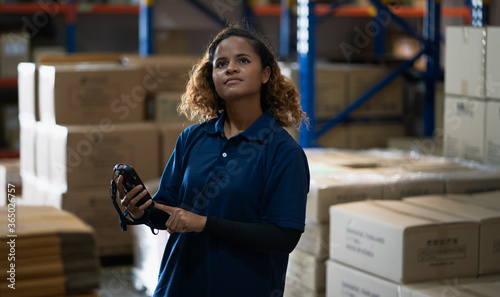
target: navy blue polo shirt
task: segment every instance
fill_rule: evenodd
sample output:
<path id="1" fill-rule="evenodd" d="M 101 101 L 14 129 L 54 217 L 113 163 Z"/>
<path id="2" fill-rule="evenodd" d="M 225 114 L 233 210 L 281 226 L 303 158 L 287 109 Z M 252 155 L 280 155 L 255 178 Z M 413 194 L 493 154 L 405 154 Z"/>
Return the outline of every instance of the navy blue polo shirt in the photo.
<path id="1" fill-rule="evenodd" d="M 304 231 L 306 199 L 309 188 L 309 172 L 307 160 L 302 148 L 283 128 L 279 126 L 267 111 L 245 131 L 229 139 L 225 137 L 223 129 L 225 118 L 225 112 L 219 118 L 191 126 L 182 132 L 177 141 L 175 149 L 163 173 L 159 189 L 153 199 L 205 216 L 209 215 L 240 222 L 271 223 L 281 227 Z M 228 297 L 283 296 L 288 254 L 276 253 L 264 253 L 235 246 L 228 242 L 212 237 L 205 233 L 173 233 L 167 242 L 159 274 L 158 284 L 154 296 L 198 296 Z"/>

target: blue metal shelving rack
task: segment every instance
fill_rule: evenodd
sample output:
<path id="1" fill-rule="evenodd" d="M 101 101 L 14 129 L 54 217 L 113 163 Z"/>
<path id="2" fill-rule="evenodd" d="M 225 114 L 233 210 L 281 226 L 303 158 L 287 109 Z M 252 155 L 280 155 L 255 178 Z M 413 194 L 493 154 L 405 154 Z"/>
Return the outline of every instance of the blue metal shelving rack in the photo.
<path id="1" fill-rule="evenodd" d="M 425 75 L 425 82 L 426 90 L 423 114 L 424 125 L 423 129 L 424 137 L 432 137 L 434 133 L 434 105 L 435 83 L 440 77 L 440 48 L 441 0 L 427 0 L 424 18 L 424 31 L 422 36 L 416 32 L 400 17 L 395 14 L 379 0 L 370 0 L 377 12 L 375 18 L 379 17 L 380 13 L 389 14 L 394 22 L 421 43 L 421 51 L 413 58 L 403 62 L 374 86 L 367 91 L 336 116 L 325 123 L 320 127 L 316 127 L 315 110 L 315 99 L 316 25 L 321 20 L 315 15 L 316 1 L 312 0 L 297 0 L 297 51 L 300 68 L 299 77 L 299 82 L 303 108 L 310 118 L 309 130 L 304 126 L 300 133 L 299 142 L 304 147 L 312 147 L 317 146 L 317 139 L 336 125 L 346 120 L 350 114 L 412 65 L 421 56 L 426 54 L 427 60 Z M 153 0 L 142 0 L 140 8 L 140 55 L 153 54 Z M 290 57 L 290 39 L 291 23 L 290 0 L 280 0 L 280 58 L 286 58 Z M 489 9 L 489 0 L 466 0 L 471 12 L 471 20 L 487 24 Z M 197 0 L 188 0 L 192 4 L 223 27 L 226 23 Z M 384 50 L 384 32 L 380 32 L 380 36 L 375 37 L 375 54 L 381 54 Z M 248 25 L 253 25 L 254 19 L 247 1 L 243 1 L 244 16 L 250 21 Z M 336 8 L 345 3 L 345 0 L 338 0 L 331 5 L 327 14 L 322 17 L 327 17 L 334 12 Z"/>
<path id="2" fill-rule="evenodd" d="M 300 134 L 300 144 L 304 147 L 313 147 L 317 145 L 316 139 L 338 124 L 346 120 L 351 113 L 388 84 L 406 69 L 412 66 L 415 61 L 423 54 L 427 55 L 427 68 L 425 74 L 426 91 L 423 114 L 424 118 L 424 137 L 432 137 L 434 132 L 434 97 L 435 83 L 438 78 L 439 69 L 440 39 L 439 31 L 440 25 L 440 1 L 428 0 L 426 4 L 426 13 L 424 17 L 424 37 L 418 34 L 401 18 L 396 15 L 378 0 L 370 0 L 377 11 L 377 17 L 381 12 L 388 13 L 393 21 L 422 44 L 422 50 L 413 58 L 402 63 L 378 83 L 362 95 L 334 118 L 317 128 L 314 118 L 314 101 L 315 88 L 314 79 L 315 70 L 314 66 L 315 62 L 314 43 L 315 34 L 314 30 L 316 20 L 314 16 L 315 1 L 298 0 L 298 11 L 308 11 L 308 13 L 298 13 L 297 26 L 301 28 L 307 28 L 307 34 L 303 33 L 299 28 L 297 37 L 297 46 L 299 55 L 300 73 L 300 90 L 302 98 L 303 109 L 308 113 L 311 119 L 310 130 L 303 129 Z M 303 46 L 304 42 L 308 42 L 308 46 Z M 299 49 L 306 47 L 307 51 Z"/>

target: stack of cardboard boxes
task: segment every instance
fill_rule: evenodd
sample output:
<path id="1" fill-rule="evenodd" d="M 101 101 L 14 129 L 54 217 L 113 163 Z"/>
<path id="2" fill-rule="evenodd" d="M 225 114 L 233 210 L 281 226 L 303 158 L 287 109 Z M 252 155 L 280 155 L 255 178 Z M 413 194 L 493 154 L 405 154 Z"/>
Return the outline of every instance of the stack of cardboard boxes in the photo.
<path id="1" fill-rule="evenodd" d="M 5 256 L 0 261 L 2 268 L 0 283 L 1 284 L 0 293 L 4 296 L 34 297 L 51 296 L 70 296 L 93 297 L 99 296 L 96 291 L 100 284 L 100 271 L 97 244 L 94 229 L 73 214 L 47 206 L 31 206 L 11 204 L 7 207 L 0 207 L 0 216 L 2 224 L 0 228 L 0 250 Z"/>
<path id="2" fill-rule="evenodd" d="M 343 282 L 336 273 L 328 275 L 327 259 L 332 259 L 332 250 L 347 245 L 338 241 L 348 238 L 355 244 L 359 242 L 356 233 L 340 235 L 332 233 L 333 223 L 329 207 L 333 205 L 343 205 L 350 202 L 372 200 L 366 203 L 370 209 L 369 214 L 380 208 L 388 208 L 390 203 L 408 196 L 454 193 L 465 194 L 500 189 L 500 172 L 476 164 L 472 165 L 438 157 L 420 156 L 405 152 L 392 150 L 377 150 L 357 151 L 330 149 L 306 149 L 311 173 L 311 185 L 306 212 L 306 228 L 295 250 L 291 253 L 287 275 L 287 282 L 286 296 L 324 296 L 330 283 Z M 368 245 L 376 245 L 379 237 L 375 236 L 368 239 Z M 390 224 L 411 224 L 400 217 Z M 354 253 L 346 258 L 360 259 L 363 250 L 359 249 L 361 254 Z M 393 274 L 394 268 L 384 267 Z M 382 249 L 384 250 L 391 244 L 385 244 Z M 367 257 L 371 254 L 366 251 Z M 448 224 L 454 224 L 456 220 Z M 341 224 L 336 222 L 336 226 Z M 405 228 L 400 226 L 395 228 Z"/>
<path id="3" fill-rule="evenodd" d="M 444 155 L 448 157 L 454 157 L 472 160 L 498 166 L 500 165 L 500 62 L 495 56 L 500 50 L 500 27 L 465 27 L 453 26 L 446 29 L 446 36 L 447 40 L 445 60 L 445 96 L 444 119 Z"/>
<path id="4" fill-rule="evenodd" d="M 22 203 L 33 205 L 50 205 L 73 212 L 96 229 L 101 256 L 132 254 L 132 232 L 120 232 L 117 215 L 110 200 L 109 188 L 113 173 L 112 169 L 118 162 L 132 165 L 144 181 L 158 178 L 173 149 L 177 137 L 186 125 L 186 119 L 177 115 L 172 125 L 161 120 L 155 121 L 147 115 L 146 96 L 155 96 L 161 88 L 168 90 L 171 79 L 157 76 L 170 73 L 174 79 L 187 73 L 193 61 L 179 57 L 176 64 L 171 65 L 172 57 L 157 57 L 156 62 L 150 63 L 136 56 L 124 56 L 129 60 L 133 59 L 137 62 L 123 65 L 124 55 L 117 55 L 116 60 L 79 62 L 69 56 L 67 63 L 60 60 L 40 63 L 20 63 L 19 68 L 19 115 L 21 126 L 21 173 L 24 190 Z"/>
<path id="5" fill-rule="evenodd" d="M 365 149 L 375 147 L 385 147 L 387 142 L 388 138 L 404 136 L 405 132 L 402 122 L 403 110 L 403 79 L 398 77 L 371 97 L 363 104 L 349 115 L 349 120 L 332 128 L 317 140 L 321 147 L 333 147 L 343 149 Z M 335 117 L 378 82 L 391 72 L 388 67 L 378 66 L 319 63 L 316 66 L 316 83 L 315 118 L 319 126 L 328 120 Z M 297 63 L 288 64 L 282 63 L 280 66 L 283 74 L 291 79 L 298 88 L 299 86 L 299 72 Z"/>
<path id="6" fill-rule="evenodd" d="M 500 220 L 500 191 L 476 194 L 446 195 L 431 195 L 408 197 L 400 201 L 366 201 L 349 203 L 330 207 L 331 222 L 330 237 L 330 258 L 327 262 L 327 296 L 366 296 L 366 292 L 371 296 L 446 296 L 447 292 L 461 296 L 497 296 L 500 285 L 500 253 L 498 249 L 499 235 L 496 231 Z"/>

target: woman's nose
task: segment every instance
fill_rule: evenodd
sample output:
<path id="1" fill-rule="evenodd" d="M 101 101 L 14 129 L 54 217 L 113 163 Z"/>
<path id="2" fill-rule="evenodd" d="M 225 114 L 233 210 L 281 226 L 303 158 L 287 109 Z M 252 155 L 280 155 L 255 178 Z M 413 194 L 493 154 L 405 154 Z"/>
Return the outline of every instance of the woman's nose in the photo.
<path id="1" fill-rule="evenodd" d="M 229 63 L 227 68 L 226 69 L 227 72 L 230 73 L 234 73 L 238 71 L 238 68 L 236 64 L 232 62 L 230 63 Z"/>

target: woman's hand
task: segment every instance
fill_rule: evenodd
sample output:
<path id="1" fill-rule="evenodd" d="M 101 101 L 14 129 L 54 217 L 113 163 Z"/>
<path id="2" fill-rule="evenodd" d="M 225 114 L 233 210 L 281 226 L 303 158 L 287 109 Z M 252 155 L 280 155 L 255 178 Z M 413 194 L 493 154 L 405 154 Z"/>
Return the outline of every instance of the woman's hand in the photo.
<path id="1" fill-rule="evenodd" d="M 123 187 L 123 176 L 119 176 L 117 183 L 117 187 L 119 198 L 123 207 L 128 210 L 133 219 L 137 219 L 141 218 L 144 214 L 146 208 L 152 203 L 154 202 L 150 199 L 142 205 L 140 207 L 136 207 L 136 203 L 141 199 L 147 194 L 147 190 L 143 189 L 142 185 L 135 186 L 130 192 L 126 193 Z M 139 194 L 135 196 L 138 192 Z"/>
<path id="2" fill-rule="evenodd" d="M 170 216 L 165 225 L 167 227 L 167 231 L 171 234 L 177 232 L 181 233 L 190 232 L 202 232 L 205 228 L 207 217 L 198 215 L 189 211 L 180 208 L 168 206 L 163 204 L 155 203 L 154 207 L 163 211 L 169 214 Z"/>

